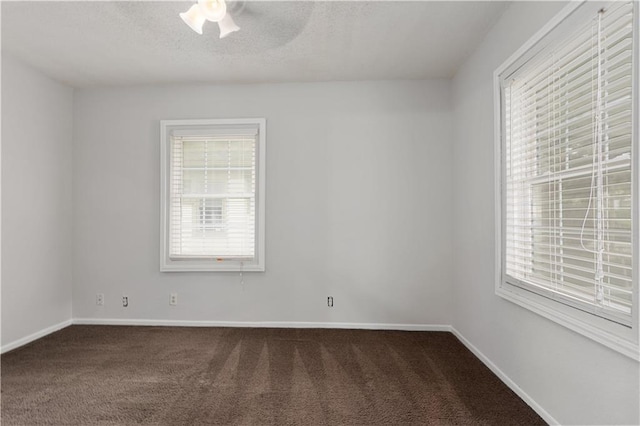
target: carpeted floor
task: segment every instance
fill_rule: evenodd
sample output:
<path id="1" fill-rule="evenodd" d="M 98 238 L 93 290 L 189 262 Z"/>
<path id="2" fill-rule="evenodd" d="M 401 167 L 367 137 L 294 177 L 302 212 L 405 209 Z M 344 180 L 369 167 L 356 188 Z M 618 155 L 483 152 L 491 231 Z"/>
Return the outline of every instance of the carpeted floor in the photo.
<path id="1" fill-rule="evenodd" d="M 72 326 L 2 356 L 1 361 L 2 425 L 204 425 L 208 424 L 339 425 L 473 424 L 522 425 L 544 424 L 543 420 L 510 390 L 450 333 L 348 330 Z"/>

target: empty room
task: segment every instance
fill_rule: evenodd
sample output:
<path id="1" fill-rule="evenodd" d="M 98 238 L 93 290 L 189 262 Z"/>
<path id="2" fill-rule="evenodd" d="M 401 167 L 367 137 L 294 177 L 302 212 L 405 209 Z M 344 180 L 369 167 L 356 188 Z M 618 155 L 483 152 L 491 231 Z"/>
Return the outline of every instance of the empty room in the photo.
<path id="1" fill-rule="evenodd" d="M 0 251 L 1 327 L 0 420 L 3 425 L 538 425 L 640 425 L 640 189 L 640 4 L 636 1 L 191 1 L 2 1 L 0 7 L 1 52 Z"/>

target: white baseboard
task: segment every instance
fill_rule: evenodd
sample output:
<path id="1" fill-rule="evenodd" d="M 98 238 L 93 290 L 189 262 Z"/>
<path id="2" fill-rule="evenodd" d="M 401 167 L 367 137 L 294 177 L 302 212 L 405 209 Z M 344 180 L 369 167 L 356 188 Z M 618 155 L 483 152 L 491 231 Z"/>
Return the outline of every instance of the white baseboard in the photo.
<path id="1" fill-rule="evenodd" d="M 73 323 L 73 320 L 69 319 L 31 334 L 25 337 L 21 338 L 2 346 L 0 349 L 0 353 L 4 354 L 9 351 L 17 348 L 55 332 L 69 326 Z"/>
<path id="2" fill-rule="evenodd" d="M 316 328 L 349 329 L 391 330 L 408 331 L 441 331 L 450 332 L 452 328 L 448 325 L 410 324 L 354 323 L 312 322 L 294 322 L 278 321 L 254 322 L 232 321 L 200 321 L 176 320 L 132 319 L 75 318 L 72 324 L 83 325 L 111 325 L 134 326 L 163 326 L 186 327 L 235 327 L 258 328 Z"/>
<path id="3" fill-rule="evenodd" d="M 515 393 L 524 401 L 541 417 L 550 425 L 559 425 L 560 423 L 555 419 L 541 406 L 531 397 L 500 369 L 485 355 L 459 332 L 451 325 L 450 330 L 455 336 L 499 378 Z"/>

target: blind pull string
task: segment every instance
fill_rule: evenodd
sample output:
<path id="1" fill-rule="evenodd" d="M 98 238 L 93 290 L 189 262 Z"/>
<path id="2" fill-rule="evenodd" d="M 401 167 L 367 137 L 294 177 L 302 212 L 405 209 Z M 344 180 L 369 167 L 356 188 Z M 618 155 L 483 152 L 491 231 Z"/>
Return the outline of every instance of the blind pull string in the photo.
<path id="1" fill-rule="evenodd" d="M 596 300 L 601 304 L 604 298 L 603 289 L 603 280 L 604 276 L 603 267 L 604 235 L 603 229 L 604 225 L 603 220 L 604 196 L 603 191 L 603 170 L 602 157 L 603 153 L 602 108 L 602 62 L 604 58 L 601 42 L 602 34 L 602 16 L 605 10 L 601 9 L 598 13 L 598 68 L 597 113 L 598 124 L 597 131 L 597 160 L 598 164 L 597 185 L 597 243 L 596 261 L 597 265 L 595 278 L 597 287 Z"/>
<path id="2" fill-rule="evenodd" d="M 598 170 L 596 183 L 597 189 L 597 236 L 596 273 L 595 277 L 596 285 L 596 299 L 598 303 L 602 303 L 604 298 L 603 289 L 603 279 L 604 275 L 603 268 L 603 253 L 604 249 L 603 222 L 603 218 L 602 211 L 604 206 L 603 187 L 603 172 L 602 155 L 603 145 L 602 140 L 603 136 L 602 127 L 602 65 L 603 55 L 601 42 L 602 34 L 602 16 L 605 10 L 601 9 L 598 13 L 598 68 L 597 91 L 597 104 L 596 108 L 597 118 L 597 160 Z"/>
<path id="3" fill-rule="evenodd" d="M 592 170 L 588 202 L 587 206 L 581 227 L 580 238 L 580 242 L 581 246 L 585 251 L 594 254 L 598 253 L 594 245 L 594 249 L 587 248 L 584 243 L 584 233 L 589 213 L 592 207 L 593 194 L 596 178 L 596 170 L 597 164 L 595 160 L 597 153 L 597 140 L 594 140 L 592 147 Z M 596 28 L 598 40 L 596 57 L 598 60 L 598 65 L 596 69 L 597 94 L 595 99 L 592 98 L 592 103 L 596 105 L 593 118 L 593 127 L 592 132 L 594 139 L 597 139 L 599 118 L 599 89 L 600 85 L 599 81 L 600 67 L 600 53 L 599 55 L 600 34 L 599 25 Z M 599 11 L 598 18 L 598 23 L 601 15 Z M 592 79 L 593 77 L 593 61 L 592 64 Z M 597 220 L 594 214 L 594 222 Z M 592 238 L 596 238 L 594 234 Z"/>
<path id="4" fill-rule="evenodd" d="M 596 103 L 594 122 L 594 132 L 595 142 L 593 145 L 593 157 L 596 161 L 593 162 L 592 175 L 589 198 L 587 207 L 581 228 L 580 239 L 580 244 L 585 251 L 595 254 L 596 259 L 596 270 L 594 278 L 595 284 L 595 299 L 600 305 L 604 298 L 603 277 L 604 279 L 603 263 L 604 240 L 603 233 L 603 219 L 602 215 L 603 205 L 603 188 L 602 175 L 603 171 L 602 156 L 602 64 L 603 59 L 601 42 L 602 34 L 602 16 L 605 9 L 599 9 L 597 17 L 597 75 L 596 82 L 597 86 L 596 95 Z M 584 232 L 589 212 L 591 208 L 594 186 L 596 190 L 596 214 L 594 219 L 596 223 L 596 243 L 595 250 L 588 249 L 584 244 Z"/>

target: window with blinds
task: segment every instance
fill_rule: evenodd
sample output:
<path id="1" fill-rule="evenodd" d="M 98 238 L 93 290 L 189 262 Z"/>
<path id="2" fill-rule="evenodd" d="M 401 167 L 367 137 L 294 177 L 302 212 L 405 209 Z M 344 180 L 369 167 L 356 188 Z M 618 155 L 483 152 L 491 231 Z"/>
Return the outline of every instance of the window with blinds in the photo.
<path id="1" fill-rule="evenodd" d="M 194 136 L 183 136 L 171 135 L 171 139 L 170 222 L 170 258 L 205 256 L 219 259 L 223 258 L 252 259 L 255 251 L 255 135 L 248 136 L 224 135 Z"/>
<path id="2" fill-rule="evenodd" d="M 638 202 L 634 194 L 634 131 L 634 81 L 635 47 L 633 2 L 610 2 L 574 17 L 570 25 L 559 25 L 553 34 L 533 49 L 534 53 L 512 66 L 500 75 L 501 105 L 502 181 L 502 271 L 503 281 L 626 326 L 631 326 L 637 280 L 633 273 L 638 254 L 634 251 L 634 233 L 638 228 L 633 222 Z"/>
<path id="3" fill-rule="evenodd" d="M 261 121 L 255 122 L 244 120 L 208 120 L 195 122 L 163 122 L 163 137 L 167 158 L 163 160 L 163 166 L 168 169 L 163 179 L 166 183 L 164 204 L 165 214 L 165 246 L 162 256 L 167 270 L 263 270 L 259 233 L 263 225 L 260 219 L 260 204 L 264 199 L 259 187 L 264 181 L 264 168 L 260 166 L 259 157 L 264 155 L 264 129 Z"/>

